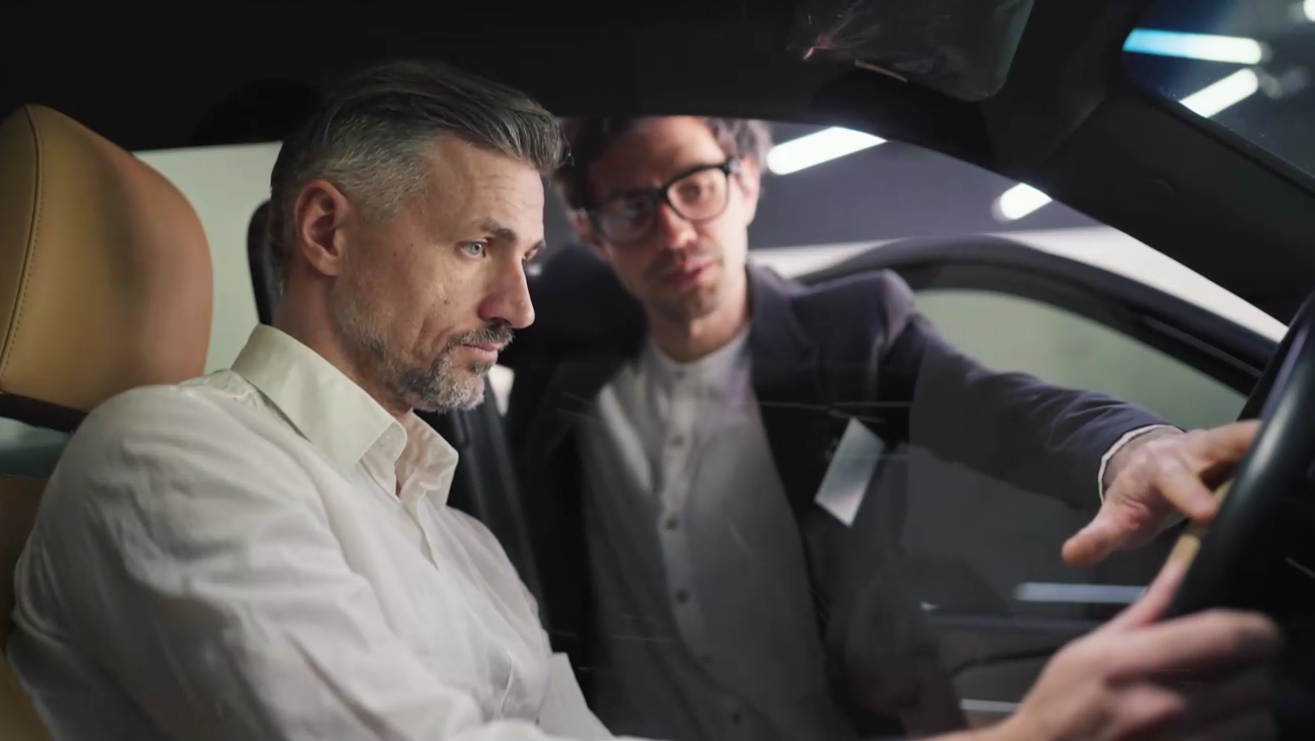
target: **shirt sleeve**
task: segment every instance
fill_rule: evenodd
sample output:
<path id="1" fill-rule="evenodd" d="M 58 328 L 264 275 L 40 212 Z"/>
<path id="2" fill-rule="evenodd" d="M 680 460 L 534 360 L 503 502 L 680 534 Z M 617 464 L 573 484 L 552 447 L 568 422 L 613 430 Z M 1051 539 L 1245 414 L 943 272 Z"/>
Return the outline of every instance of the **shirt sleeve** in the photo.
<path id="1" fill-rule="evenodd" d="M 291 456 L 203 398 L 179 389 L 158 389 L 115 399 L 89 418 L 71 443 L 52 483 L 35 537 L 34 566 L 54 582 L 75 639 L 164 736 L 181 741 L 319 740 L 462 741 L 552 741 L 533 722 L 487 719 L 462 685 L 487 679 L 439 676 L 393 632 L 369 583 L 348 567 L 308 474 Z"/>

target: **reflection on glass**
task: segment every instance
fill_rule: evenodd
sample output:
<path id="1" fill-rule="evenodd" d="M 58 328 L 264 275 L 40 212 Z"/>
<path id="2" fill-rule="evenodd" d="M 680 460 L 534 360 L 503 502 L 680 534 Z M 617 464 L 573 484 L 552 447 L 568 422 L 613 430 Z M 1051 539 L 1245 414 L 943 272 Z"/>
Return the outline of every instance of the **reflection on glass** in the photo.
<path id="1" fill-rule="evenodd" d="M 1307 127 L 1315 108 L 1315 96 L 1310 87 L 1310 71 L 1315 64 L 1315 0 L 1157 0 L 1124 43 L 1124 65 L 1133 80 L 1159 95 L 1175 100 L 1194 113 L 1212 120 L 1315 176 L 1315 151 Z"/>

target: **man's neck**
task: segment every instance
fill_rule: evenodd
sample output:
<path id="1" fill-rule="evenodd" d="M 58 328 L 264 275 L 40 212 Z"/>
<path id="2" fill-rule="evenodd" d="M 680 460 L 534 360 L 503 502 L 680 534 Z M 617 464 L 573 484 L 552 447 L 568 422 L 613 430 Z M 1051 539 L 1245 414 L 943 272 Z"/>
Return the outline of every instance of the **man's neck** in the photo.
<path id="1" fill-rule="evenodd" d="M 669 358 L 682 363 L 694 362 L 728 345 L 748 326 L 750 319 L 750 309 L 746 291 L 741 290 L 739 296 L 724 302 L 722 306 L 709 315 L 692 320 L 676 322 L 649 311 L 649 325 L 655 345 Z"/>
<path id="2" fill-rule="evenodd" d="M 345 375 L 368 394 L 386 410 L 400 421 L 411 411 L 406 405 L 391 399 L 383 390 L 358 364 L 352 353 L 348 352 L 337 333 L 323 321 L 310 321 L 309 312 L 299 311 L 290 302 L 284 301 L 275 313 L 273 326 L 310 348 Z M 319 314 L 327 317 L 327 307 Z"/>

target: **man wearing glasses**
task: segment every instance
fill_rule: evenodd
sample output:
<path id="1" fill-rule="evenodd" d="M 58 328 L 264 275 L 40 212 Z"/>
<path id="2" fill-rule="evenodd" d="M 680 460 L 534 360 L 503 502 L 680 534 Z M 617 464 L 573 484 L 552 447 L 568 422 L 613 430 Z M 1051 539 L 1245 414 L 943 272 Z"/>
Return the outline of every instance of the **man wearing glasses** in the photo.
<path id="1" fill-rule="evenodd" d="M 531 287 L 540 318 L 502 356 L 517 373 L 506 420 L 532 510 L 546 621 L 559 650 L 569 652 L 596 711 L 612 732 L 678 739 L 855 738 L 897 732 L 935 732 L 960 722 L 957 702 L 939 669 L 916 608 L 860 563 L 856 581 L 838 583 L 856 534 L 814 503 L 834 449 L 857 419 L 890 450 L 902 442 L 927 448 L 936 455 L 1084 509 L 1104 500 L 1099 516 L 1064 547 L 1073 564 L 1092 564 L 1113 550 L 1145 542 L 1177 513 L 1206 518 L 1214 505 L 1198 474 L 1224 459 L 1237 428 L 1185 433 L 1142 410 L 1096 394 L 1056 388 L 1024 375 L 993 373 L 952 348 L 918 312 L 909 288 L 894 274 L 875 274 L 807 289 L 747 262 L 749 225 L 754 217 L 769 134 L 761 122 L 710 118 L 580 119 L 566 124 L 572 158 L 553 177 L 589 250 L 566 250 Z M 864 654 L 851 639 L 875 633 L 891 639 Z M 937 410 L 911 427 L 909 410 L 915 398 Z"/>

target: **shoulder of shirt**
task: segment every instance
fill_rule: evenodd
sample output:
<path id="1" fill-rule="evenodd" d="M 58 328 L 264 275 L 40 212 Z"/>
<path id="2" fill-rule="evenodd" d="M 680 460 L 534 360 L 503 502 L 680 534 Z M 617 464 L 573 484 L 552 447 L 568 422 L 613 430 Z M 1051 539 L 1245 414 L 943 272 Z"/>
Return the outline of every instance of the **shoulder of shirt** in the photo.
<path id="1" fill-rule="evenodd" d="M 90 429 L 137 427 L 150 430 L 159 422 L 178 417 L 179 413 L 221 416 L 237 416 L 242 409 L 260 411 L 268 406 L 254 387 L 232 371 L 224 370 L 176 384 L 141 386 L 115 395 L 94 409 L 79 428 L 79 432 Z"/>
<path id="2" fill-rule="evenodd" d="M 180 438 L 195 440 L 200 437 L 249 449 L 249 455 L 257 455 L 269 446 L 250 445 L 252 433 L 266 437 L 274 430 L 290 427 L 256 389 L 235 373 L 225 370 L 178 384 L 145 386 L 132 389 L 110 398 L 91 412 L 71 438 L 61 460 L 80 459 L 85 465 L 116 456 L 115 451 L 123 451 L 123 441 L 154 440 L 168 445 Z"/>

